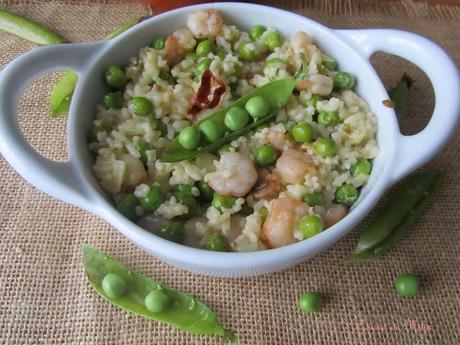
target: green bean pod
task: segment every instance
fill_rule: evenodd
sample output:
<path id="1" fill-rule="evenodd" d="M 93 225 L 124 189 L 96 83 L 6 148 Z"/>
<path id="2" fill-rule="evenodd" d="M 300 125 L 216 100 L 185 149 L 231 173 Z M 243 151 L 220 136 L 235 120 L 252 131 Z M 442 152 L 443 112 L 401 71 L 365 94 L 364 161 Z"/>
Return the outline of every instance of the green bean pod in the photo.
<path id="1" fill-rule="evenodd" d="M 347 258 L 347 261 L 354 261 L 374 259 L 387 251 L 405 235 L 410 227 L 423 212 L 440 180 L 441 174 L 437 172 L 423 172 L 411 176 L 402 182 L 398 189 L 392 195 L 382 209 L 382 210 L 371 222 L 361 235 L 355 250 L 352 255 Z"/>
<path id="2" fill-rule="evenodd" d="M 64 38 L 53 32 L 37 22 L 31 20 L 4 10 L 0 9 L 0 30 L 8 32 L 29 41 L 42 45 L 49 45 L 65 43 L 66 41 Z"/>
<path id="3" fill-rule="evenodd" d="M 75 87 L 78 80 L 78 75 L 72 70 L 68 70 L 61 76 L 51 90 L 50 99 L 50 111 L 53 116 L 64 116 L 68 114 L 70 104 Z M 126 23 L 123 24 L 103 38 L 104 41 L 115 37 L 142 21 L 145 18 L 136 18 Z"/>
<path id="4" fill-rule="evenodd" d="M 399 124 L 406 118 L 408 110 L 408 106 L 409 88 L 413 85 L 413 81 L 408 75 L 404 74 L 400 81 L 391 89 L 388 92 L 389 95 L 394 104 L 394 108 Z"/>
<path id="5" fill-rule="evenodd" d="M 179 137 L 177 137 L 167 145 L 163 153 L 160 158 L 160 162 L 175 162 L 194 158 L 203 152 L 216 150 L 224 144 L 233 140 L 245 134 L 252 129 L 257 127 L 275 116 L 279 110 L 285 105 L 291 95 L 296 84 L 297 80 L 293 78 L 273 81 L 258 88 L 241 98 L 230 104 L 229 106 L 219 110 L 212 114 L 196 122 L 191 126 L 198 129 L 201 123 L 208 120 L 212 120 L 224 129 L 225 127 L 224 121 L 227 111 L 233 107 L 243 107 L 249 99 L 258 96 L 263 97 L 269 104 L 269 110 L 266 116 L 255 119 L 248 125 L 243 128 L 227 134 L 220 139 L 215 141 L 211 144 L 193 149 L 187 149 L 183 147 L 179 141 Z"/>
<path id="6" fill-rule="evenodd" d="M 173 325 L 182 330 L 195 334 L 218 335 L 223 336 L 234 343 L 238 343 L 236 335 L 232 332 L 223 328 L 220 324 L 214 312 L 205 304 L 191 296 L 160 283 L 156 282 L 149 278 L 133 271 L 105 254 L 86 244 L 83 249 L 83 261 L 85 270 L 90 281 L 95 290 L 104 298 L 113 304 L 125 310 L 150 319 L 167 323 Z M 149 311 L 145 305 L 145 298 L 153 291 L 159 291 L 165 295 L 170 302 L 169 306 L 159 312 L 155 312 Z M 124 282 L 126 287 L 115 299 L 109 297 L 103 287 L 103 280 L 109 273 L 114 274 Z"/>

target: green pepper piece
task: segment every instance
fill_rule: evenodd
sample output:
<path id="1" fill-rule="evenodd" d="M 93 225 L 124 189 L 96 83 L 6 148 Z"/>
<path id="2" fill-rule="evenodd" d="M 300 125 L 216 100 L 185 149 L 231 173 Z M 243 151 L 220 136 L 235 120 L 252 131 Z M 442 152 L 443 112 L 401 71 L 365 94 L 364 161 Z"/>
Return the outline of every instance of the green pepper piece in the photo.
<path id="1" fill-rule="evenodd" d="M 409 88 L 413 85 L 413 81 L 408 75 L 404 74 L 399 82 L 391 89 L 388 92 L 389 95 L 394 104 L 394 108 L 398 121 L 400 125 L 407 115 L 408 109 Z"/>
<path id="2" fill-rule="evenodd" d="M 104 298 L 113 304 L 125 310 L 144 317 L 173 325 L 182 330 L 195 334 L 199 334 L 218 335 L 223 336 L 237 344 L 237 337 L 233 332 L 222 327 L 213 311 L 202 302 L 187 294 L 155 281 L 141 274 L 137 273 L 89 245 L 83 246 L 83 264 L 88 277 L 94 289 Z M 123 295 L 114 300 L 109 297 L 102 288 L 102 281 L 110 272 L 117 275 L 126 282 L 127 288 Z M 170 304 L 161 312 L 154 313 L 148 310 L 144 303 L 145 299 L 152 291 L 160 291 L 168 297 Z"/>
<path id="3" fill-rule="evenodd" d="M 263 97 L 269 104 L 269 111 L 266 115 L 251 122 L 243 128 L 227 134 L 227 135 L 212 143 L 192 149 L 187 149 L 182 146 L 177 138 L 170 142 L 166 147 L 160 159 L 161 162 L 174 162 L 191 159 L 197 156 L 201 153 L 215 150 L 225 144 L 245 134 L 252 129 L 257 127 L 272 118 L 285 104 L 289 98 L 296 84 L 296 80 L 292 78 L 287 79 L 277 80 L 266 84 L 232 103 L 227 107 L 219 110 L 190 126 L 198 129 L 202 122 L 210 119 L 223 128 L 225 128 L 224 119 L 228 110 L 233 107 L 243 107 L 249 99 L 258 96 Z"/>
<path id="4" fill-rule="evenodd" d="M 415 206 L 409 211 L 404 219 L 395 227 L 391 233 L 373 248 L 356 254 L 353 254 L 346 258 L 346 261 L 358 261 L 375 259 L 385 253 L 405 235 L 410 228 L 423 213 L 430 200 L 432 199 L 433 193 L 439 184 L 442 177 L 441 173 L 436 172 L 434 173 L 429 173 L 432 177 L 431 183 L 421 196 L 417 201 Z M 374 222 L 371 222 L 368 227 L 369 228 L 373 227 Z M 388 201 L 389 203 L 392 198 Z"/>
<path id="5" fill-rule="evenodd" d="M 361 234 L 359 238 L 358 243 L 351 257 L 363 259 L 367 257 L 374 256 L 375 252 L 379 253 L 385 251 L 398 240 L 406 232 L 408 227 L 412 224 L 423 209 L 427 202 L 428 196 L 431 195 L 440 177 L 439 172 L 422 172 L 413 175 L 405 179 L 395 191 L 383 207 L 381 212 L 374 218 L 366 229 Z"/>
<path id="6" fill-rule="evenodd" d="M 4 10 L 0 9 L 0 31 L 5 31 L 24 39 L 41 45 L 51 45 L 65 43 L 65 39 L 37 22 L 31 20 Z"/>
<path id="7" fill-rule="evenodd" d="M 50 99 L 50 111 L 53 116 L 64 116 L 68 114 L 73 93 L 78 80 L 78 76 L 76 72 L 72 70 L 68 70 L 60 77 L 51 90 Z M 106 40 L 112 39 L 133 26 L 143 20 L 143 18 L 136 18 L 122 25 L 103 38 L 104 42 Z"/>

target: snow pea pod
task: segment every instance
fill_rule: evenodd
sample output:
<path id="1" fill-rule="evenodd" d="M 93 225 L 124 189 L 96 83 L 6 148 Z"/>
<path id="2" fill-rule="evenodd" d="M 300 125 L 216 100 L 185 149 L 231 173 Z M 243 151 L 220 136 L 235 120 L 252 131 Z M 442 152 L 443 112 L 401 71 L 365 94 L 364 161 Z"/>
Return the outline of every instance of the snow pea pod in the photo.
<path id="1" fill-rule="evenodd" d="M 394 109 L 397 116 L 398 121 L 400 125 L 407 115 L 408 109 L 409 88 L 413 85 L 413 81 L 408 75 L 404 74 L 400 81 L 391 89 L 388 92 L 389 95 L 394 104 Z"/>
<path id="2" fill-rule="evenodd" d="M 383 207 L 381 212 L 374 218 L 366 229 L 361 234 L 356 247 L 353 253 L 347 260 L 354 261 L 374 258 L 380 255 L 386 251 L 400 239 L 423 211 L 440 180 L 440 173 L 436 172 L 422 172 L 413 175 L 405 179 L 395 191 Z"/>
<path id="3" fill-rule="evenodd" d="M 198 129 L 201 123 L 210 119 L 217 123 L 221 128 L 225 128 L 224 119 L 228 110 L 233 107 L 243 107 L 249 99 L 258 96 L 263 97 L 269 104 L 269 111 L 264 117 L 258 118 L 243 128 L 233 132 L 229 132 L 220 139 L 210 144 L 193 149 L 187 149 L 182 146 L 179 141 L 179 137 L 177 137 L 167 145 L 163 153 L 160 158 L 160 162 L 175 162 L 194 158 L 201 153 L 218 149 L 222 145 L 235 139 L 245 134 L 252 129 L 257 127 L 272 118 L 287 102 L 296 84 L 297 80 L 292 78 L 273 81 L 258 88 L 224 108 L 219 110 L 195 123 L 191 126 Z"/>
<path id="4" fill-rule="evenodd" d="M 220 335 L 235 343 L 239 343 L 236 336 L 233 332 L 223 328 L 212 310 L 202 302 L 189 295 L 157 282 L 141 274 L 135 272 L 98 250 L 86 244 L 83 249 L 83 261 L 85 270 L 90 281 L 95 290 L 103 297 L 113 304 L 125 310 L 147 318 L 171 324 L 182 330 L 195 334 Z M 159 312 L 151 312 L 145 305 L 145 298 L 153 291 L 159 291 L 166 296 L 170 303 L 165 309 Z M 103 280 L 109 274 L 114 275 L 125 284 L 123 291 L 115 298 L 109 298 L 103 287 Z"/>
<path id="5" fill-rule="evenodd" d="M 78 80 L 78 76 L 76 72 L 72 70 L 68 70 L 60 77 L 51 90 L 50 99 L 50 111 L 53 116 L 64 116 L 68 114 L 69 109 L 73 93 Z M 104 41 L 114 38 L 120 34 L 145 19 L 143 18 L 136 18 L 128 22 L 123 24 L 103 38 Z"/>
<path id="6" fill-rule="evenodd" d="M 0 9 L 0 30 L 5 31 L 27 40 L 42 45 L 49 45 L 65 43 L 66 41 L 64 38 L 53 32 L 37 22 L 31 20 L 4 10 Z"/>

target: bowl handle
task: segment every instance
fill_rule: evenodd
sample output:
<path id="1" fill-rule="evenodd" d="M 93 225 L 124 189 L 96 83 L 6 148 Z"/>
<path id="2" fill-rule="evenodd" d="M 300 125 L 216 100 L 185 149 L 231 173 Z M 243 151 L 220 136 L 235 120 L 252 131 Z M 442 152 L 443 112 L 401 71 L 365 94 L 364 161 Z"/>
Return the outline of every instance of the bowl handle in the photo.
<path id="1" fill-rule="evenodd" d="M 442 48 L 424 37 L 404 31 L 388 29 L 373 29 L 369 30 L 336 30 L 343 37 L 363 55 L 369 59 L 373 53 L 380 51 L 396 55 L 409 61 L 421 68 L 431 81 L 435 96 L 435 106 L 431 119 L 426 127 L 420 132 L 414 135 L 407 136 L 398 134 L 397 151 L 393 163 L 392 183 L 399 180 L 434 157 L 445 145 L 457 126 L 460 113 L 460 78 L 459 71 L 451 59 Z"/>
<path id="2" fill-rule="evenodd" d="M 0 74 L 0 152 L 10 165 L 26 180 L 40 190 L 52 196 L 64 201 L 86 209 L 90 208 L 89 198 L 72 165 L 72 156 L 68 162 L 57 162 L 45 158 L 35 151 L 27 141 L 21 131 L 19 126 L 17 113 L 19 100 L 26 86 L 39 76 L 61 67 L 70 67 L 78 73 L 80 78 L 91 55 L 95 53 L 98 44 L 67 44 L 38 48 L 24 54 L 12 61 Z"/>

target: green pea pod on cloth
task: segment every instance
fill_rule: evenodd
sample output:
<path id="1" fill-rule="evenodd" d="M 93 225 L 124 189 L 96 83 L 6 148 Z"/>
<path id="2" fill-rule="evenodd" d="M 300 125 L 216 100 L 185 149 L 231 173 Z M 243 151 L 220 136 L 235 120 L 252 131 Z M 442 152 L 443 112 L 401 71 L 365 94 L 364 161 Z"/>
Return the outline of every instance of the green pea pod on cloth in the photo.
<path id="1" fill-rule="evenodd" d="M 29 41 L 42 45 L 49 45 L 65 43 L 65 39 L 42 25 L 34 21 L 12 13 L 5 10 L 0 9 L 0 30 L 8 32 Z"/>
<path id="2" fill-rule="evenodd" d="M 391 89 L 388 92 L 389 95 L 394 104 L 394 108 L 399 124 L 401 124 L 403 120 L 407 117 L 408 107 L 409 94 L 409 90 L 413 83 L 413 81 L 408 75 L 404 74 L 399 82 Z"/>
<path id="3" fill-rule="evenodd" d="M 150 319 L 167 323 L 175 326 L 180 329 L 194 334 L 205 335 L 216 335 L 223 336 L 234 344 L 238 344 L 238 339 L 232 331 L 224 329 L 220 324 L 214 312 L 205 304 L 189 295 L 157 282 L 141 274 L 137 273 L 98 250 L 86 244 L 83 249 L 83 261 L 85 270 L 92 285 L 99 294 L 113 304 L 125 310 Z M 167 306 L 163 303 L 162 308 L 152 312 L 145 306 L 151 303 L 146 297 L 153 292 L 162 294 L 167 301 Z M 109 274 L 113 279 L 105 284 L 104 280 Z M 106 287 L 112 282 L 110 289 Z M 114 279 L 117 285 L 113 284 Z"/>
<path id="4" fill-rule="evenodd" d="M 427 171 L 414 174 L 403 180 L 393 193 L 377 215 L 360 235 L 357 245 L 352 255 L 346 258 L 346 261 L 357 261 L 374 259 L 386 252 L 404 236 L 417 219 L 423 212 L 440 181 L 442 174 L 438 172 Z"/>
<path id="5" fill-rule="evenodd" d="M 179 137 L 177 137 L 167 145 L 163 153 L 160 158 L 160 162 L 175 162 L 194 158 L 201 153 L 216 150 L 224 144 L 233 140 L 245 134 L 252 129 L 264 123 L 275 116 L 279 109 L 281 109 L 286 103 L 294 90 L 297 80 L 293 78 L 289 78 L 270 82 L 254 90 L 245 96 L 235 101 L 228 106 L 219 110 L 212 114 L 194 123 L 192 127 L 198 129 L 201 123 L 207 120 L 212 120 L 222 128 L 225 128 L 224 120 L 226 112 L 233 107 L 243 107 L 249 99 L 259 96 L 263 97 L 269 104 L 269 112 L 263 117 L 256 119 L 248 125 L 243 128 L 227 134 L 220 139 L 210 144 L 192 149 L 187 149 L 182 146 L 179 141 Z"/>
<path id="6" fill-rule="evenodd" d="M 72 70 L 68 70 L 60 77 L 53 87 L 50 94 L 50 111 L 53 116 L 66 116 L 69 110 L 72 97 L 78 78 L 77 73 Z M 128 29 L 142 21 L 145 17 L 133 19 L 123 24 L 103 38 L 103 41 L 111 39 L 117 36 Z"/>

